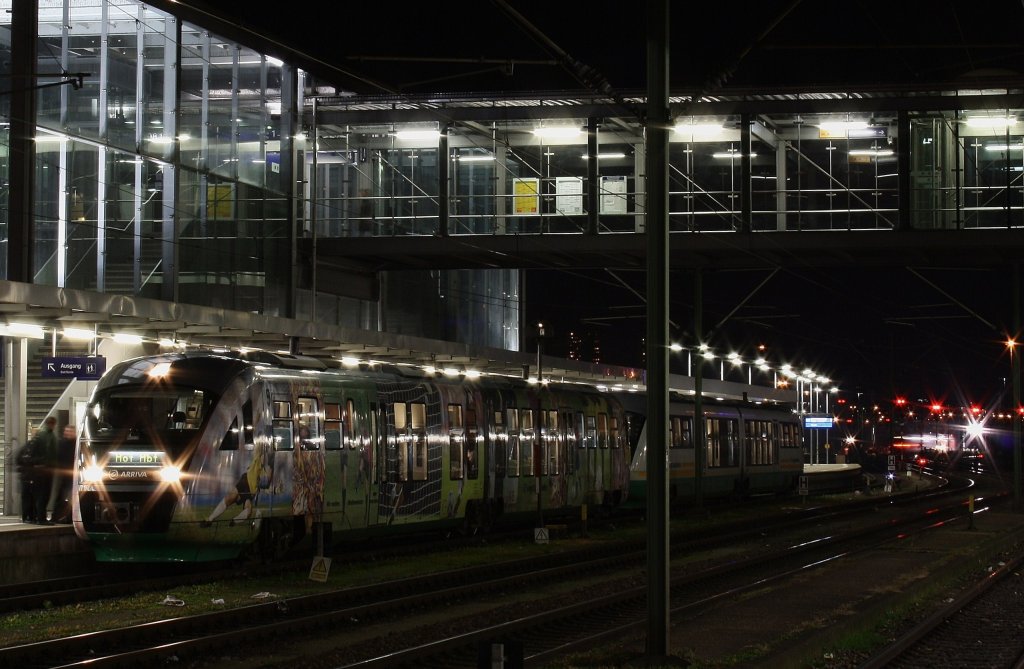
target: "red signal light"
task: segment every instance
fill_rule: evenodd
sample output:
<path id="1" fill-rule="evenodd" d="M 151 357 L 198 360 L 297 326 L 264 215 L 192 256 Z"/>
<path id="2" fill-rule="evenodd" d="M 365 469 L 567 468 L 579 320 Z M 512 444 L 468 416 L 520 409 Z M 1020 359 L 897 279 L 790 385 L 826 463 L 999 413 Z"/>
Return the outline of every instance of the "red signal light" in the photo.
<path id="1" fill-rule="evenodd" d="M 941 404 L 932 404 L 930 408 L 932 412 L 937 413 L 941 412 L 943 408 Z"/>
<path id="2" fill-rule="evenodd" d="M 975 406 L 972 405 L 970 408 L 971 413 L 976 414 L 980 413 L 982 408 Z"/>

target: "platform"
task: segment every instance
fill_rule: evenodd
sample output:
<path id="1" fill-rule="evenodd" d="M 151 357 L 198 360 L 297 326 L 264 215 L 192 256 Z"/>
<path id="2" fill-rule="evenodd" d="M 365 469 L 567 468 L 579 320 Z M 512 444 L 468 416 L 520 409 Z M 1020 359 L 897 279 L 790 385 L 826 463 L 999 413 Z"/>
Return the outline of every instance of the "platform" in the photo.
<path id="1" fill-rule="evenodd" d="M 865 483 L 861 466 L 857 464 L 804 464 L 803 472 L 807 479 L 807 494 L 819 494 L 833 492 L 851 492 L 863 488 Z"/>
<path id="2" fill-rule="evenodd" d="M 54 573 L 69 574 L 85 570 L 95 561 L 86 544 L 75 535 L 72 524 L 41 525 L 22 523 L 19 516 L 0 516 L 0 582 L 9 583 L 34 580 L 52 577 Z"/>

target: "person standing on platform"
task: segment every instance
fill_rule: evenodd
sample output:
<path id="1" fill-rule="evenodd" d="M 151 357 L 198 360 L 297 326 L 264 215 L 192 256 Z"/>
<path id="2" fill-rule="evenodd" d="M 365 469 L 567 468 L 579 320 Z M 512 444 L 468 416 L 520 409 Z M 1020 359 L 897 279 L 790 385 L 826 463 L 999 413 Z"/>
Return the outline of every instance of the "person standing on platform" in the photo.
<path id="1" fill-rule="evenodd" d="M 16 464 L 21 490 L 21 520 L 25 523 L 34 523 L 36 519 L 36 507 L 35 496 L 36 492 L 35 475 L 37 467 L 33 449 L 36 442 L 34 437 L 28 440 L 19 450 L 16 457 Z"/>
<path id="2" fill-rule="evenodd" d="M 54 431 L 57 421 L 54 416 L 49 416 L 44 420 L 44 425 L 35 439 L 38 443 L 36 447 L 41 453 L 38 460 L 42 463 L 37 466 L 34 478 L 35 501 L 36 507 L 35 522 L 39 524 L 49 524 L 47 513 L 50 499 L 54 473 L 57 468 L 57 439 Z"/>
<path id="3" fill-rule="evenodd" d="M 76 441 L 76 430 L 74 425 L 66 425 L 57 446 L 57 468 L 54 475 L 54 510 L 52 516 L 53 522 L 63 524 L 70 524 L 72 520 L 71 512 L 72 510 L 71 499 Z"/>

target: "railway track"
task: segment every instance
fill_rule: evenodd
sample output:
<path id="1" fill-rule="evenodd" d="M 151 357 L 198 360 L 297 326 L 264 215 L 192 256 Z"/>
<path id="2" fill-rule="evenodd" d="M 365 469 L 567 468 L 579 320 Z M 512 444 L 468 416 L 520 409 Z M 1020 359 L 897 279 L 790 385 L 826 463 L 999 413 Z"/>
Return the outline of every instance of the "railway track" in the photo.
<path id="1" fill-rule="evenodd" d="M 863 664 L 861 669 L 893 669 L 927 667 L 937 669 L 967 667 L 1011 668 L 1024 666 L 1024 577 L 1021 572 L 1024 562 L 1023 554 L 996 569 Z"/>
<path id="2" fill-rule="evenodd" d="M 184 585 L 213 582 L 221 580 L 264 576 L 290 570 L 301 570 L 309 564 L 308 555 L 274 564 L 246 563 L 241 569 L 236 565 L 213 567 L 195 566 L 165 570 L 167 575 L 154 575 L 152 567 L 140 570 L 124 565 L 80 575 L 0 585 L 0 614 L 18 611 L 27 611 L 129 595 L 134 593 L 160 591 Z M 935 489 L 886 498 L 878 497 L 827 506 L 810 506 L 768 516 L 758 521 L 754 531 L 749 522 L 743 520 L 701 531 L 705 544 L 712 545 L 733 538 L 741 538 L 755 531 L 780 531 L 789 526 L 859 513 L 880 503 L 895 506 L 913 503 L 917 499 L 937 498 L 960 493 L 969 485 L 964 481 L 941 482 Z M 453 550 L 485 540 L 491 543 L 518 539 L 523 535 L 521 526 L 494 530 L 485 536 L 465 536 L 426 541 L 422 538 L 407 537 L 400 542 L 375 543 L 332 556 L 337 565 L 401 557 L 411 555 Z M 593 518 L 590 522 L 592 529 L 609 522 L 621 522 L 637 516 L 621 513 L 613 517 Z M 690 549 L 697 548 L 692 537 L 679 537 L 676 541 L 685 541 Z"/>
<path id="3" fill-rule="evenodd" d="M 294 597 L 227 611 L 170 619 L 153 623 L 0 649 L 0 666 L 123 666 L 172 659 L 183 667 L 188 661 L 235 646 L 245 646 L 270 639 L 291 638 L 318 630 L 364 629 L 374 621 L 401 619 L 458 602 L 501 601 L 505 596 L 545 583 L 562 585 L 584 579 L 640 579 L 638 565 L 643 564 L 643 549 L 628 551 L 617 545 L 599 552 L 567 552 L 538 559 L 502 563 L 305 597 Z M 770 565 L 775 572 L 784 564 L 795 570 L 853 549 L 838 549 L 835 539 L 790 546 L 712 570 L 704 570 L 686 580 L 689 585 L 673 584 L 673 595 L 681 587 L 693 593 L 698 586 L 703 589 L 700 601 L 737 588 L 722 581 L 723 577 L 742 580 Z M 890 518 L 846 535 L 842 542 L 869 541 L 867 534 L 880 532 L 888 535 L 911 520 Z M 627 611 L 626 599 L 642 597 L 620 582 L 610 589 L 627 593 L 608 600 L 611 607 Z M 962 515 L 961 502 L 949 502 L 950 513 Z M 553 621 L 541 622 L 546 631 L 555 628 Z M 597 602 L 589 602 L 583 607 L 597 609 Z M 581 617 L 579 611 L 568 618 Z M 917 523 L 934 522 L 918 519 Z"/>

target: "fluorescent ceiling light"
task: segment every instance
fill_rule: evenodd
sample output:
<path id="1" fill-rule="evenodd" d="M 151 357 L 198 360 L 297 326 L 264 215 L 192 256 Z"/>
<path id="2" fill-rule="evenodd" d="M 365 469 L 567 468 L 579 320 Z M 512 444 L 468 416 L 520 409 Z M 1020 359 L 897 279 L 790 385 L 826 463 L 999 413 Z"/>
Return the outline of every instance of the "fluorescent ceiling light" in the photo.
<path id="1" fill-rule="evenodd" d="M 470 154 L 459 154 L 457 159 L 461 162 L 490 162 L 496 158 L 492 155 Z"/>
<path id="2" fill-rule="evenodd" d="M 875 157 L 884 156 L 893 156 L 895 151 L 887 149 L 860 149 L 858 150 L 850 150 L 847 155 L 854 156 L 871 156 Z"/>
<path id="3" fill-rule="evenodd" d="M 984 128 L 1003 129 L 1017 124 L 1017 119 L 1014 117 L 982 117 L 968 117 L 966 120 L 966 126 L 976 128 Z"/>
<path id="4" fill-rule="evenodd" d="M 845 132 L 851 130 L 858 130 L 868 128 L 868 123 L 864 121 L 827 121 L 819 124 L 819 128 L 826 131 L 835 132 Z"/>
<path id="5" fill-rule="evenodd" d="M 95 331 L 81 328 L 63 328 L 62 333 L 65 337 L 73 340 L 88 341 L 94 340 L 96 336 Z"/>
<path id="6" fill-rule="evenodd" d="M 700 135 L 710 135 L 720 132 L 724 127 L 720 124 L 708 124 L 678 124 L 673 126 L 673 130 L 677 133 L 683 134 Z"/>
<path id="7" fill-rule="evenodd" d="M 985 151 L 1006 151 L 1011 150 L 1015 151 L 1024 149 L 1024 143 L 1006 145 L 1008 144 L 991 144 L 985 145 Z"/>
<path id="8" fill-rule="evenodd" d="M 39 339 L 43 338 L 44 334 L 43 328 L 39 325 L 15 322 L 7 325 L 6 329 L 8 333 L 14 336 L 33 338 Z"/>
<path id="9" fill-rule="evenodd" d="M 135 334 L 121 333 L 117 333 L 113 335 L 113 340 L 118 343 L 125 344 L 141 344 L 143 340 L 141 336 Z"/>
<path id="10" fill-rule="evenodd" d="M 626 157 L 626 154 L 621 152 L 615 153 L 598 153 L 598 159 L 621 159 Z M 581 158 L 587 161 L 590 157 L 586 154 L 582 154 Z"/>
<path id="11" fill-rule="evenodd" d="M 428 140 L 437 140 L 440 136 L 440 132 L 432 129 L 422 129 L 418 130 L 407 130 L 397 131 L 395 134 L 396 138 L 403 140 L 423 141 Z"/>
<path id="12" fill-rule="evenodd" d="M 717 152 L 712 154 L 712 158 L 725 159 L 731 159 L 742 158 L 742 154 L 738 152 Z M 758 154 L 756 153 L 749 154 L 751 158 L 756 158 Z"/>
<path id="13" fill-rule="evenodd" d="M 583 133 L 579 127 L 571 126 L 554 126 L 550 127 L 535 128 L 532 132 L 535 136 L 546 139 L 570 139 L 578 136 Z"/>

